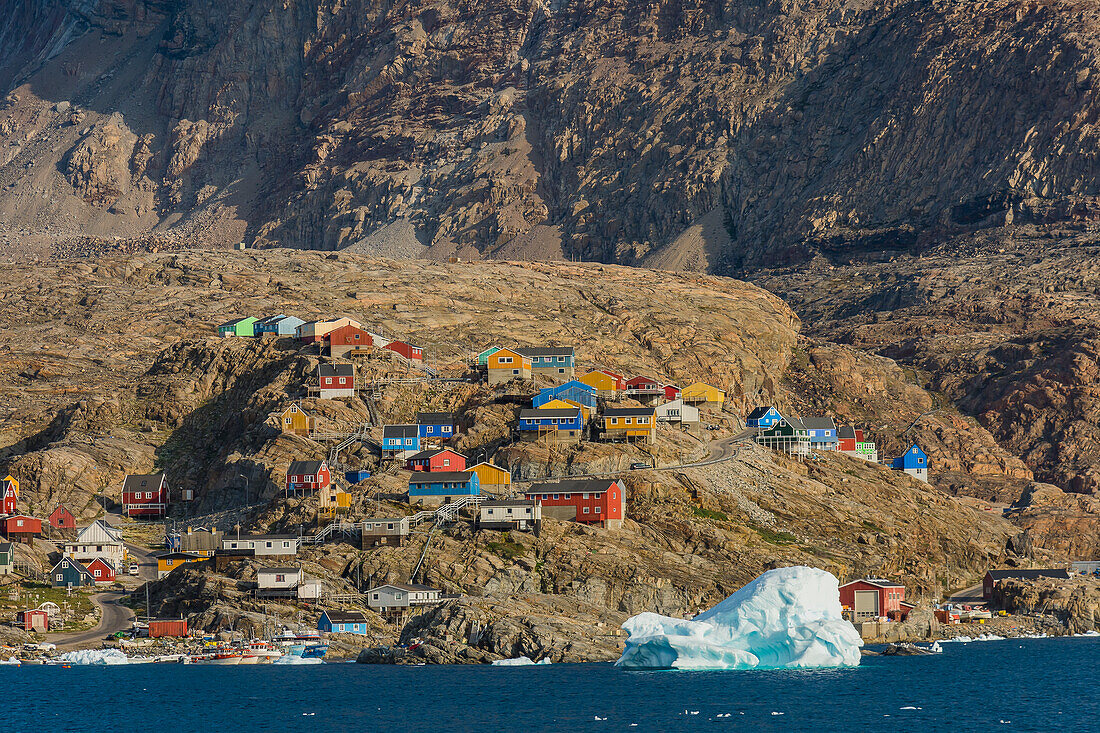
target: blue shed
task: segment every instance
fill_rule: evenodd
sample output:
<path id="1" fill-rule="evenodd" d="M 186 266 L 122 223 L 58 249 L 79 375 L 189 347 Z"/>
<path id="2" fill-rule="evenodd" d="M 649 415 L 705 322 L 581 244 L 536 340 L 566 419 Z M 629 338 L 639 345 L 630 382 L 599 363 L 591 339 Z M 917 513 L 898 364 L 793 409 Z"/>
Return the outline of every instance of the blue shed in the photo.
<path id="1" fill-rule="evenodd" d="M 784 419 L 777 409 L 773 407 L 758 407 L 751 411 L 746 419 L 746 427 L 751 428 L 770 428 Z"/>
<path id="2" fill-rule="evenodd" d="M 363 469 L 359 469 L 357 470 L 352 470 L 345 472 L 345 479 L 351 484 L 356 484 L 371 477 L 371 471 Z"/>
<path id="3" fill-rule="evenodd" d="M 450 472 L 441 472 L 414 472 L 410 478 L 408 493 L 410 497 L 451 497 L 474 496 L 480 495 L 480 485 L 478 475 L 472 471 Z"/>
<path id="4" fill-rule="evenodd" d="M 366 635 L 369 629 L 369 624 L 365 615 L 360 612 L 350 612 L 326 610 L 322 614 L 318 621 L 317 627 L 319 631 L 334 633 L 348 633 Z"/>
<path id="5" fill-rule="evenodd" d="M 284 313 L 260 319 L 253 324 L 254 331 L 254 335 L 258 337 L 265 333 L 269 333 L 281 336 L 295 336 L 297 327 L 305 323 L 302 319 L 292 316 L 286 316 Z"/>
<path id="6" fill-rule="evenodd" d="M 539 394 L 533 400 L 533 406 L 537 408 L 556 399 L 572 401 L 594 410 L 597 405 L 597 396 L 594 388 L 577 380 L 572 380 L 559 385 L 542 389 Z"/>

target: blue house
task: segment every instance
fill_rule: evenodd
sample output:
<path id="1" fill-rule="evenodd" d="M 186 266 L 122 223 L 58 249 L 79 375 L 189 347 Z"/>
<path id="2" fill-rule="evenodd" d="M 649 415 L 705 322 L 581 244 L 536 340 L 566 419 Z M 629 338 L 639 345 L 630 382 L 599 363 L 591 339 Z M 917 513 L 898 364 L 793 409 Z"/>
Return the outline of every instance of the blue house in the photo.
<path id="1" fill-rule="evenodd" d="M 64 557 L 51 569 L 51 584 L 55 587 L 72 587 L 95 586 L 95 579 L 85 566 L 70 557 Z"/>
<path id="2" fill-rule="evenodd" d="M 746 428 L 770 428 L 782 421 L 784 418 L 775 407 L 756 407 L 748 416 L 746 420 Z"/>
<path id="3" fill-rule="evenodd" d="M 811 449 L 830 451 L 836 450 L 838 446 L 837 427 L 832 417 L 810 417 L 802 420 L 808 431 Z"/>
<path id="4" fill-rule="evenodd" d="M 383 456 L 403 459 L 420 451 L 421 440 L 418 425 L 385 425 L 383 431 L 382 452 Z"/>
<path id="5" fill-rule="evenodd" d="M 348 633 L 364 635 L 368 634 L 369 624 L 364 613 L 326 610 L 322 614 L 318 621 L 317 630 L 332 633 Z"/>
<path id="6" fill-rule="evenodd" d="M 305 323 L 302 319 L 292 316 L 287 316 L 284 314 L 278 314 L 260 319 L 253 324 L 254 334 L 257 338 L 265 333 L 269 333 L 281 336 L 295 336 L 297 327 Z"/>
<path id="7" fill-rule="evenodd" d="M 527 440 L 547 440 L 551 442 L 578 442 L 583 434 L 585 423 L 582 410 L 578 408 L 559 409 L 547 408 L 521 410 L 519 418 L 518 428 L 521 438 Z"/>
<path id="8" fill-rule="evenodd" d="M 594 410 L 598 404 L 595 388 L 576 380 L 571 380 L 560 385 L 544 388 L 533 400 L 533 406 L 537 408 L 556 399 L 572 401 Z"/>
<path id="9" fill-rule="evenodd" d="M 415 472 L 410 476 L 408 492 L 410 499 L 421 497 L 451 497 L 476 496 L 480 495 L 480 485 L 478 475 L 471 471 L 449 472 L 440 471 L 438 472 Z"/>
<path id="10" fill-rule="evenodd" d="M 417 415 L 418 436 L 422 439 L 431 439 L 446 440 L 451 438 L 455 431 L 455 427 L 453 414 L 448 412 L 422 412 Z"/>
<path id="11" fill-rule="evenodd" d="M 918 446 L 914 444 L 901 456 L 894 459 L 891 465 L 893 469 L 902 471 L 923 481 L 928 482 L 927 472 L 928 462 L 927 454 Z"/>

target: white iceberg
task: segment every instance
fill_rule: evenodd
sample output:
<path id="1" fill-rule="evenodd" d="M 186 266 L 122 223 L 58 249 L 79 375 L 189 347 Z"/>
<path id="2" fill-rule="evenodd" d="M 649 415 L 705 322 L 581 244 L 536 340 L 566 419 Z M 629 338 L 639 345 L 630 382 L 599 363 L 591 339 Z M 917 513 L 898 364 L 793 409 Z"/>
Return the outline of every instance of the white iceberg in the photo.
<path id="1" fill-rule="evenodd" d="M 862 640 L 852 624 L 843 619 L 837 578 L 823 570 L 806 567 L 788 567 L 766 572 L 711 609 L 690 620 L 675 619 L 652 613 L 643 613 L 627 620 L 622 627 L 628 634 L 623 653 L 615 665 L 627 668 L 694 669 L 812 668 L 856 666 L 860 663 Z"/>
<path id="2" fill-rule="evenodd" d="M 280 665 L 314 665 L 323 663 L 322 658 L 312 657 L 302 657 L 290 655 L 285 655 L 274 660 L 271 664 Z"/>
<path id="3" fill-rule="evenodd" d="M 551 664 L 551 660 L 548 658 L 535 662 L 525 655 L 517 658 L 495 660 L 491 662 L 491 666 L 538 666 Z"/>

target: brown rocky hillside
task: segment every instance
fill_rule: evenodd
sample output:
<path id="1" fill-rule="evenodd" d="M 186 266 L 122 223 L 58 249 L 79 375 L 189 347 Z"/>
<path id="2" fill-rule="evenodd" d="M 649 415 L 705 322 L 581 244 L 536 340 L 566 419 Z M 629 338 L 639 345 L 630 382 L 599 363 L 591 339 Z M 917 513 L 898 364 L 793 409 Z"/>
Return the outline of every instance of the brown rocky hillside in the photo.
<path id="1" fill-rule="evenodd" d="M 1099 184 L 1096 161 L 1097 3 L 1091 0 L 787 1 L 538 2 L 505 0 L 472 6 L 447 0 L 212 3 L 195 0 L 33 0 L 12 4 L 0 36 L 0 221 L 4 222 L 3 254 L 180 247 L 199 241 L 332 249 L 350 247 L 389 256 L 499 254 L 530 259 L 574 258 L 717 271 L 801 260 L 817 252 L 829 255 L 919 249 L 951 232 L 1000 224 L 1092 218 Z"/>

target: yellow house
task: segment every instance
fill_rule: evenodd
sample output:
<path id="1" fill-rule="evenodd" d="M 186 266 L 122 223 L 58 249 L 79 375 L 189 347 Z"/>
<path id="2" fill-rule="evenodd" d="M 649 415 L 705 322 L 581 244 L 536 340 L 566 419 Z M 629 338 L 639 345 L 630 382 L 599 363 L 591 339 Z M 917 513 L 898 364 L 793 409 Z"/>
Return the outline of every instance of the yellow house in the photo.
<path id="1" fill-rule="evenodd" d="M 280 425 L 283 432 L 291 433 L 297 435 L 308 437 L 315 430 L 315 420 L 311 417 L 301 408 L 300 404 L 296 403 L 286 408 L 280 415 Z"/>
<path id="2" fill-rule="evenodd" d="M 347 512 L 350 508 L 350 503 L 351 499 L 350 494 L 338 488 L 334 485 L 331 485 L 319 492 L 320 508 L 322 513 L 340 513 Z"/>
<path id="3" fill-rule="evenodd" d="M 489 385 L 501 384 L 518 378 L 523 379 L 532 379 L 532 364 L 530 358 L 510 349 L 500 349 L 487 357 L 487 380 Z"/>
<path id="4" fill-rule="evenodd" d="M 482 462 L 468 469 L 478 476 L 480 487 L 482 490 L 500 493 L 508 490 L 511 482 L 511 475 L 509 471 L 493 464 L 486 462 Z"/>
<path id="5" fill-rule="evenodd" d="M 629 441 L 652 442 L 655 436 L 656 424 L 655 408 L 651 407 L 606 408 L 603 413 L 603 437 L 605 441 Z"/>
<path id="6" fill-rule="evenodd" d="M 580 403 L 570 400 L 555 399 L 540 406 L 536 409 L 540 410 L 563 409 L 573 409 L 580 408 L 583 418 L 587 423 L 591 416 L 591 410 Z"/>
<path id="7" fill-rule="evenodd" d="M 170 573 L 176 568 L 182 565 L 194 562 L 202 562 L 210 559 L 205 556 L 197 554 L 180 552 L 170 552 L 157 556 L 158 576 L 159 580 Z"/>
<path id="8" fill-rule="evenodd" d="M 717 388 L 704 383 L 697 382 L 688 386 L 682 390 L 681 397 L 686 403 L 693 404 L 697 404 L 704 403 L 709 406 L 714 406 L 721 407 L 725 401 L 726 393 Z"/>
<path id="9" fill-rule="evenodd" d="M 619 382 L 611 375 L 602 371 L 593 371 L 579 378 L 578 381 L 591 387 L 601 396 L 613 396 L 617 393 Z"/>

